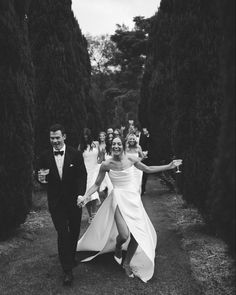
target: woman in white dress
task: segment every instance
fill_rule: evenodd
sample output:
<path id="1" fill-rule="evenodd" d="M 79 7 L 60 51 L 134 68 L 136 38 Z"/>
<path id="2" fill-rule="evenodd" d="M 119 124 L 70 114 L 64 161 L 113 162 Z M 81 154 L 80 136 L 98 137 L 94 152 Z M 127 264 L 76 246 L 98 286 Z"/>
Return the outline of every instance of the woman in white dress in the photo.
<path id="1" fill-rule="evenodd" d="M 91 260 L 98 255 L 109 252 L 115 252 L 114 258 L 120 265 L 122 262 L 122 250 L 127 250 L 126 256 L 123 262 L 123 267 L 127 275 L 132 278 L 135 276 L 139 277 L 143 282 L 147 282 L 153 276 L 154 268 L 155 251 L 157 239 L 155 230 L 143 206 L 140 195 L 137 190 L 133 170 L 133 166 L 147 173 L 154 173 L 166 170 L 172 169 L 181 164 L 182 160 L 175 160 L 168 165 L 160 166 L 147 166 L 142 163 L 138 157 L 125 155 L 123 144 L 121 138 L 115 138 L 112 142 L 112 158 L 102 163 L 97 180 L 84 196 L 78 196 L 78 205 L 82 207 L 91 194 L 97 191 L 107 172 L 109 173 L 113 186 L 113 190 L 109 197 L 108 196 L 99 209 L 93 221 L 85 233 L 79 241 L 77 247 L 77 251 L 97 251 L 96 255 L 87 258 L 82 261 L 87 261 Z"/>
<path id="2" fill-rule="evenodd" d="M 134 156 L 142 160 L 144 157 L 141 146 L 138 144 L 136 135 L 131 133 L 127 136 L 126 153 L 128 155 Z M 142 183 L 143 171 L 140 170 L 135 167 L 134 168 L 134 172 L 137 185 L 138 192 L 141 193 L 141 187 Z"/>
<path id="3" fill-rule="evenodd" d="M 111 147 L 112 141 L 114 137 L 113 133 L 108 133 L 106 139 L 106 154 L 109 158 L 111 155 Z"/>
<path id="4" fill-rule="evenodd" d="M 98 147 L 98 142 L 93 141 L 91 133 L 91 129 L 85 128 L 84 129 L 82 140 L 78 148 L 82 153 L 83 155 L 85 165 L 87 172 L 87 179 L 86 192 L 94 183 L 98 175 L 100 166 L 98 163 L 99 152 Z M 97 206 L 100 205 L 100 200 L 98 192 L 96 191 L 87 198 L 86 203 L 86 207 L 89 215 L 89 219 L 88 221 L 90 224 L 95 215 L 97 211 Z"/>
<path id="5" fill-rule="evenodd" d="M 99 134 L 99 138 L 98 140 L 99 144 L 98 147 L 99 151 L 98 160 L 99 166 L 101 166 L 102 162 L 106 160 L 110 157 L 107 153 L 106 137 L 106 133 L 103 131 L 102 130 Z M 106 196 L 110 194 L 113 188 L 111 181 L 109 177 L 108 173 L 106 173 L 105 177 L 102 183 L 101 184 L 99 191 L 101 192 L 106 191 Z"/>

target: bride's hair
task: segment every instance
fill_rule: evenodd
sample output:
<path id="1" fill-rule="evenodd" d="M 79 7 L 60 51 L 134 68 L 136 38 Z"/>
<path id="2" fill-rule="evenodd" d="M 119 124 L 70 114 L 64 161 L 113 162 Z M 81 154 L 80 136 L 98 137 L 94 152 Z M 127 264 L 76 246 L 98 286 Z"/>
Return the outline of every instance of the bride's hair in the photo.
<path id="1" fill-rule="evenodd" d="M 118 137 L 113 138 L 111 144 L 112 146 L 113 141 L 118 138 L 120 139 L 122 143 L 123 149 L 125 151 L 126 144 L 126 140 L 121 136 L 116 136 Z"/>

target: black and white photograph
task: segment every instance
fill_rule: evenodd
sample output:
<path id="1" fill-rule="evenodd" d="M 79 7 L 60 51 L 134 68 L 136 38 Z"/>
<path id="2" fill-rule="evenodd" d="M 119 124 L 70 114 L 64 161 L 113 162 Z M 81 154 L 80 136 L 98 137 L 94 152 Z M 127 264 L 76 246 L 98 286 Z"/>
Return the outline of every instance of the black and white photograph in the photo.
<path id="1" fill-rule="evenodd" d="M 236 295 L 235 203 L 235 0 L 0 0 L 0 258 L 0 295 Z"/>

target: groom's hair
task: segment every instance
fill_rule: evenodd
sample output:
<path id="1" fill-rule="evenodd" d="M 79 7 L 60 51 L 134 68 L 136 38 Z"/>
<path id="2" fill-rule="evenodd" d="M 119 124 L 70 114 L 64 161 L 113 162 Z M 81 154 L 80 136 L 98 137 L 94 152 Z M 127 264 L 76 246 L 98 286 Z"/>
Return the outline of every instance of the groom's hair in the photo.
<path id="1" fill-rule="evenodd" d="M 55 124 L 51 125 L 51 126 L 49 130 L 51 132 L 61 131 L 61 132 L 63 136 L 66 132 L 65 129 L 63 125 L 56 123 L 58 124 Z"/>

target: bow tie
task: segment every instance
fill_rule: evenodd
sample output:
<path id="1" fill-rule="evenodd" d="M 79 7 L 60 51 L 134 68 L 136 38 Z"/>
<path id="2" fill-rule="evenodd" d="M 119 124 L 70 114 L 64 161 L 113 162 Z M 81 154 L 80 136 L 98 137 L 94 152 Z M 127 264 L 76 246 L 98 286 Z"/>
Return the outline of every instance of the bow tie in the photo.
<path id="1" fill-rule="evenodd" d="M 54 151 L 54 155 L 56 156 L 60 155 L 63 156 L 64 152 L 65 151 Z"/>

